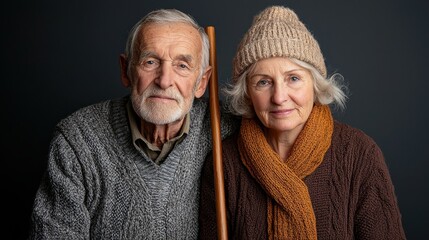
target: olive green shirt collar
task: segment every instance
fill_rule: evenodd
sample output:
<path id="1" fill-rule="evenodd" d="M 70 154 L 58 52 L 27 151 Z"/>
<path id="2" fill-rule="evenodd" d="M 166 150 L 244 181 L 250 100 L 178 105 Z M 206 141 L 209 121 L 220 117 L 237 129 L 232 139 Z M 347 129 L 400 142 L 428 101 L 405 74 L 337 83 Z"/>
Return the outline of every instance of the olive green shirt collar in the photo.
<path id="1" fill-rule="evenodd" d="M 140 131 L 140 118 L 135 112 L 132 106 L 131 101 L 128 101 L 127 106 L 127 111 L 132 138 L 133 143 L 137 150 L 142 151 L 148 156 L 157 164 L 161 164 L 167 157 L 176 144 L 180 143 L 186 136 L 189 132 L 190 126 L 190 114 L 188 113 L 185 117 L 185 119 L 181 128 L 178 135 L 164 143 L 161 149 L 155 145 L 151 144 L 148 140 L 143 137 Z"/>

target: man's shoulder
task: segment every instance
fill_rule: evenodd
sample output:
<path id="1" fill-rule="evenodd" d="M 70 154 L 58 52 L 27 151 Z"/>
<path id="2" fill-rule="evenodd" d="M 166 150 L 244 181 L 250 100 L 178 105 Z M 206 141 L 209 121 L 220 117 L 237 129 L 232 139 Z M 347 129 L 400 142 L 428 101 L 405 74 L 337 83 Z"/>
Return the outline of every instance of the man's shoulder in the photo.
<path id="1" fill-rule="evenodd" d="M 201 128 L 205 128 L 206 122 L 208 122 L 210 118 L 210 114 L 209 105 L 208 99 L 204 98 L 198 98 L 194 99 L 192 107 L 190 111 L 191 127 L 192 128 L 196 128 L 200 129 Z"/>
<path id="2" fill-rule="evenodd" d="M 93 124 L 97 122 L 108 121 L 109 115 L 113 110 L 119 115 L 118 111 L 125 111 L 126 97 L 122 98 L 105 100 L 80 108 L 69 115 L 63 119 L 58 122 L 57 127 L 64 128 L 76 127 L 76 125 L 88 125 Z"/>
<path id="3" fill-rule="evenodd" d="M 194 98 L 193 104 L 191 109 L 191 113 L 195 113 L 200 115 L 206 113 L 206 112 L 208 109 L 209 104 L 209 100 L 206 98 L 196 98 L 195 100 Z"/>

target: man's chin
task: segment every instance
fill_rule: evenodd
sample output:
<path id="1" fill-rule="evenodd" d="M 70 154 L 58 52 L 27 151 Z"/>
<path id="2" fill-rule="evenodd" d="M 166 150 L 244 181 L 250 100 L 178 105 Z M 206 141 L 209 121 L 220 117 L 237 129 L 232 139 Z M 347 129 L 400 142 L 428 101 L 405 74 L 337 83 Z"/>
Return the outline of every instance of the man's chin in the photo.
<path id="1" fill-rule="evenodd" d="M 179 121 L 184 118 L 184 115 L 182 113 L 170 114 L 160 114 L 160 112 L 159 111 L 152 114 L 142 114 L 141 116 L 145 121 L 156 125 L 160 125 L 169 124 Z"/>

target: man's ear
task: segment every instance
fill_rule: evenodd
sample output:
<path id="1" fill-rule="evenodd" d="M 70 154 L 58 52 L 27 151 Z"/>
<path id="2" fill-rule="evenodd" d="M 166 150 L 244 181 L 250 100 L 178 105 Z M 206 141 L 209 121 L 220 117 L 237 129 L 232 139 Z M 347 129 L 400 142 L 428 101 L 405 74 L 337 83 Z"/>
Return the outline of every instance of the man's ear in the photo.
<path id="1" fill-rule="evenodd" d="M 195 96 L 196 98 L 200 98 L 204 94 L 208 84 L 212 71 L 212 67 L 210 66 L 209 65 L 202 75 L 202 77 L 197 87 L 195 92 Z"/>
<path id="2" fill-rule="evenodd" d="M 121 79 L 122 85 L 127 88 L 130 87 L 131 83 L 130 79 L 129 79 L 127 71 L 128 67 L 128 62 L 127 57 L 123 54 L 121 54 L 120 57 L 120 61 Z"/>

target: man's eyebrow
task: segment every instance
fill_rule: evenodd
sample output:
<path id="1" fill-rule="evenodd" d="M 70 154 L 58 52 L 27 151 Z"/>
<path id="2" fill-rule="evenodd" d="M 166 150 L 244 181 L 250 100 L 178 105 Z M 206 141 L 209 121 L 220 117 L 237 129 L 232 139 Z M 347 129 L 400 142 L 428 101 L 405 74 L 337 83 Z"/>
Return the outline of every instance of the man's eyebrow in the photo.
<path id="1" fill-rule="evenodd" d="M 147 51 L 145 50 L 141 52 L 139 58 L 140 60 L 143 59 L 150 57 L 152 57 L 159 58 L 157 54 L 156 53 L 152 51 Z"/>
<path id="2" fill-rule="evenodd" d="M 160 58 L 158 54 L 152 51 L 143 50 L 140 54 L 139 56 L 139 60 L 145 59 L 151 57 L 164 61 L 165 60 Z M 185 62 L 190 64 L 193 63 L 194 58 L 192 55 L 188 54 L 180 54 L 175 57 L 174 57 L 173 61 L 176 60 L 185 61 Z"/>
<path id="3" fill-rule="evenodd" d="M 186 54 L 180 54 L 182 55 L 178 55 L 178 56 L 174 58 L 176 59 L 184 61 L 188 63 L 192 63 L 194 58 L 193 59 L 192 55 Z"/>

